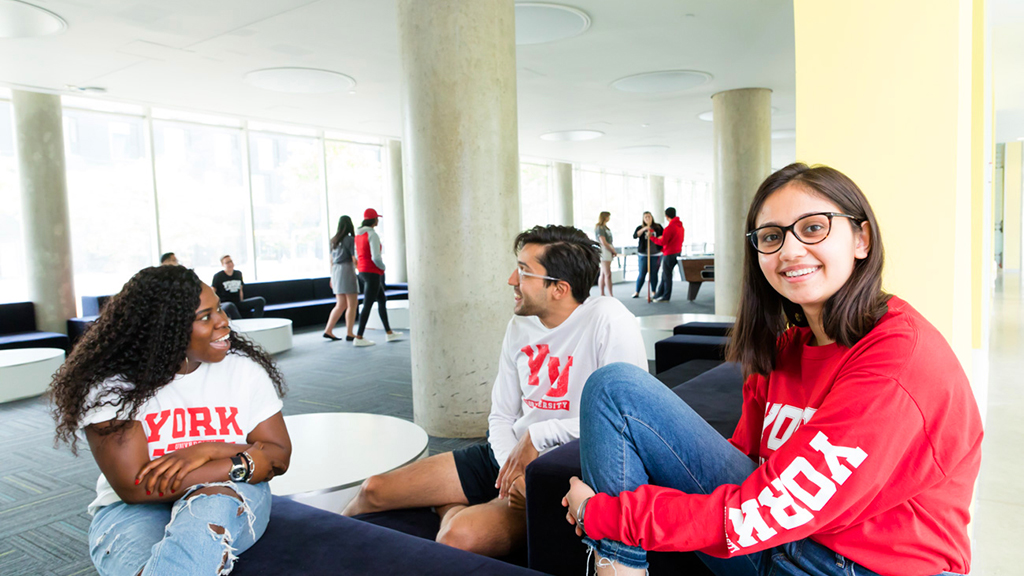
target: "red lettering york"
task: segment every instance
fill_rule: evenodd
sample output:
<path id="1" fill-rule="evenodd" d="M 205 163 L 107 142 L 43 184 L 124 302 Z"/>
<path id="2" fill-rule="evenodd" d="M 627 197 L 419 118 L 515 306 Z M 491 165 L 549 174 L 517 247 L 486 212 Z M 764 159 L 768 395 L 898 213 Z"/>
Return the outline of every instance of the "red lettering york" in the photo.
<path id="1" fill-rule="evenodd" d="M 536 355 L 532 346 L 527 346 L 521 349 L 521 352 L 527 355 L 528 359 L 528 365 L 530 372 L 528 379 L 528 386 L 539 386 L 539 370 L 549 353 L 549 346 L 545 344 L 538 345 Z"/>
<path id="2" fill-rule="evenodd" d="M 217 433 L 215 428 L 210 424 L 211 420 L 211 414 L 209 408 L 205 407 L 199 407 L 197 408 L 188 408 L 189 417 L 191 421 L 190 436 L 195 437 L 200 436 L 199 428 L 201 427 L 206 430 L 202 435 L 210 436 Z"/>
<path id="3" fill-rule="evenodd" d="M 176 408 L 173 412 L 172 421 L 172 438 L 183 438 L 186 434 L 186 413 L 184 409 L 180 408 Z"/>
<path id="4" fill-rule="evenodd" d="M 221 427 L 219 432 L 222 436 L 230 433 L 229 428 L 229 424 L 233 426 L 236 434 L 241 435 L 242 431 L 236 421 L 238 410 L 236 407 L 216 407 L 215 409 L 220 419 Z M 226 413 L 230 408 L 230 415 Z"/>
<path id="5" fill-rule="evenodd" d="M 565 368 L 559 374 L 559 367 L 560 363 L 559 358 L 552 356 L 548 362 L 549 378 L 551 382 L 551 386 L 544 396 L 555 398 L 564 396 L 568 390 L 568 380 L 569 374 L 573 361 L 573 357 L 569 356 Z"/>
<path id="6" fill-rule="evenodd" d="M 147 438 L 147 442 L 158 442 L 160 439 L 160 430 L 170 415 L 170 410 L 162 410 L 159 414 L 155 413 L 145 414 L 145 420 L 149 428 L 150 432 Z"/>

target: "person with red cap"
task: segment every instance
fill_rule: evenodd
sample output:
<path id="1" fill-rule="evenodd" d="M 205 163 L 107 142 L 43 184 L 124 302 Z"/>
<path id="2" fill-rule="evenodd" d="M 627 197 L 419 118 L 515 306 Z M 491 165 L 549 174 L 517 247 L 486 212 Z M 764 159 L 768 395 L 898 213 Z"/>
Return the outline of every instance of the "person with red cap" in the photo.
<path id="1" fill-rule="evenodd" d="M 364 210 L 364 220 L 356 231 L 355 240 L 358 276 L 363 286 L 364 296 L 357 335 L 353 343 L 356 347 L 373 346 L 374 342 L 363 337 L 374 300 L 378 302 L 379 315 L 387 334 L 387 341 L 391 342 L 399 339 L 403 333 L 391 331 L 387 314 L 384 278 L 385 266 L 381 256 L 381 245 L 379 237 L 374 229 L 382 215 L 372 208 Z"/>

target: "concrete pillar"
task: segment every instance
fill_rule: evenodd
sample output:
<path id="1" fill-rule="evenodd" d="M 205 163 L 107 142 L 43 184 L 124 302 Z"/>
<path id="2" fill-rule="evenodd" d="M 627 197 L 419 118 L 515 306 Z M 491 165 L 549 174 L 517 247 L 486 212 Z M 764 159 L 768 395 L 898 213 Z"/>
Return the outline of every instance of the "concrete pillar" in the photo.
<path id="1" fill-rule="evenodd" d="M 573 174 L 571 163 L 555 162 L 554 167 L 555 189 L 555 198 L 553 199 L 552 224 L 575 226 L 574 219 Z"/>
<path id="2" fill-rule="evenodd" d="M 390 194 L 384 203 L 386 224 L 382 229 L 385 236 L 384 242 L 385 250 L 384 257 L 387 267 L 386 279 L 390 282 L 406 282 L 408 278 L 407 271 L 406 233 L 402 149 L 401 141 L 392 139 L 387 142 L 387 152 L 390 186 Z"/>
<path id="3" fill-rule="evenodd" d="M 648 209 L 652 214 L 656 223 L 664 224 L 665 198 L 665 180 L 664 176 L 658 175 L 650 175 L 648 178 L 648 188 L 647 203 Z M 686 224 L 684 214 L 677 214 L 683 218 L 684 227 Z M 678 211 L 681 207 L 676 207 Z"/>
<path id="4" fill-rule="evenodd" d="M 758 187 L 771 172 L 771 90 L 763 88 L 748 88 L 721 92 L 712 96 L 713 106 L 715 217 L 715 314 L 735 315 L 738 311 L 745 244 L 745 219 L 751 201 Z"/>
<path id="5" fill-rule="evenodd" d="M 451 437 L 484 436 L 491 391 L 498 368 L 501 343 L 513 309 L 512 289 L 505 283 L 516 266 L 511 246 L 519 224 L 518 180 L 519 176 L 513 0 L 399 0 L 397 14 L 403 83 L 404 137 L 409 275 L 414 419 L 431 435 Z"/>
<path id="6" fill-rule="evenodd" d="M 66 319 L 76 316 L 69 214 L 67 196 L 61 102 L 59 96 L 16 90 L 12 90 L 13 123 L 22 198 L 23 224 L 30 301 L 34 302 L 38 330 L 66 333 Z"/>

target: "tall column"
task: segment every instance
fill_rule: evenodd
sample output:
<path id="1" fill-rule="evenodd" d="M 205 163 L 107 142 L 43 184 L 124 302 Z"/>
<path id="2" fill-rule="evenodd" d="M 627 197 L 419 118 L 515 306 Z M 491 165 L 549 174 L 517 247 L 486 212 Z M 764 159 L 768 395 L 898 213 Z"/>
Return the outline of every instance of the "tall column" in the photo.
<path id="1" fill-rule="evenodd" d="M 385 256 L 387 267 L 387 280 L 394 282 L 406 282 L 408 278 L 407 271 L 407 259 L 403 171 L 402 144 L 399 140 L 390 139 L 387 144 L 388 152 L 388 165 L 390 180 L 390 193 L 385 203 L 385 214 L 388 220 L 387 226 L 383 228 L 385 232 Z"/>
<path id="2" fill-rule="evenodd" d="M 738 311 L 745 244 L 745 219 L 751 200 L 762 181 L 771 173 L 771 90 L 763 88 L 749 88 L 725 91 L 713 95 L 713 118 L 715 213 L 715 314 L 735 315 Z"/>
<path id="3" fill-rule="evenodd" d="M 665 201 L 665 180 L 663 175 L 650 175 L 648 178 L 647 205 L 656 223 L 660 223 L 664 221 Z"/>
<path id="4" fill-rule="evenodd" d="M 13 120 L 21 188 L 24 236 L 30 300 L 34 302 L 38 330 L 66 333 L 66 320 L 76 316 L 68 203 L 67 196 L 61 102 L 59 96 L 12 89 Z"/>
<path id="5" fill-rule="evenodd" d="M 406 191 L 411 330 L 414 419 L 431 435 L 453 437 L 482 436 L 487 428 L 491 389 L 498 369 L 501 344 L 513 308 L 512 289 L 505 283 L 516 266 L 511 246 L 519 224 L 518 181 L 519 173 L 513 0 L 398 0 L 399 49 L 402 62 Z"/>
<path id="6" fill-rule="evenodd" d="M 552 224 L 568 226 L 574 226 L 573 172 L 571 163 L 557 162 L 554 164 L 555 182 L 555 197 L 553 203 Z"/>
<path id="7" fill-rule="evenodd" d="M 983 0 L 911 0 L 895 3 L 878 0 L 840 3 L 794 0 L 796 84 L 797 157 L 809 163 L 826 163 L 848 174 L 866 194 L 876 214 L 885 244 L 886 266 L 883 288 L 909 301 L 948 339 L 969 376 L 972 372 L 972 213 L 983 208 L 980 197 L 972 197 L 972 177 L 982 156 L 973 152 L 985 139 L 972 136 L 977 110 L 985 105 L 977 84 L 985 81 L 985 74 L 974 74 L 976 66 L 985 66 L 984 46 L 973 41 L 986 30 L 974 28 L 975 8 L 983 7 Z M 908 169 L 926 165 L 928 170 Z"/>

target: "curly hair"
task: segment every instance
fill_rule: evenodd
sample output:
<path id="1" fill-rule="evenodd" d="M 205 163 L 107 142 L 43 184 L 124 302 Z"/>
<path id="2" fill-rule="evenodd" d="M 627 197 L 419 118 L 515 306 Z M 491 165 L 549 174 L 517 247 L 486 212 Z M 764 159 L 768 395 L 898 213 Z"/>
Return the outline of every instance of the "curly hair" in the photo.
<path id="1" fill-rule="evenodd" d="M 55 375 L 48 392 L 53 405 L 53 416 L 57 424 L 55 443 L 64 442 L 77 454 L 77 432 L 84 414 L 100 406 L 118 407 L 116 424 L 101 429 L 101 433 L 108 434 L 124 430 L 146 402 L 161 388 L 171 382 L 185 360 L 196 310 L 199 305 L 202 283 L 193 271 L 182 266 L 155 266 L 138 271 L 104 306 L 98 319 L 85 333 Z M 272 359 L 262 348 L 232 331 L 230 335 L 230 353 L 248 357 L 265 369 L 280 396 L 284 395 L 285 387 L 283 378 Z M 111 387 L 111 393 L 90 397 L 94 388 L 113 377 L 131 385 Z"/>

